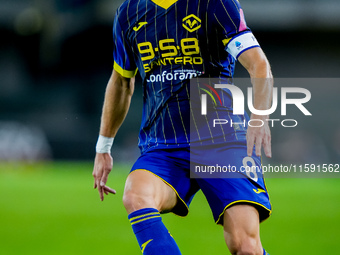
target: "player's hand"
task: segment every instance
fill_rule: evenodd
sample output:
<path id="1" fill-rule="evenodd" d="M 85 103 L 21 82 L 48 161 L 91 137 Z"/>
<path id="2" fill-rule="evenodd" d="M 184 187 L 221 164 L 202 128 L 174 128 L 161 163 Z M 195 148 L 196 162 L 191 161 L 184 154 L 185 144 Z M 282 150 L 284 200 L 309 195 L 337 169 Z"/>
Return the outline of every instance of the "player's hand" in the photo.
<path id="1" fill-rule="evenodd" d="M 95 161 L 94 166 L 93 172 L 92 174 L 95 180 L 94 182 L 94 186 L 95 190 L 97 188 L 102 202 L 104 199 L 104 192 L 107 196 L 110 192 L 112 194 L 116 194 L 116 191 L 105 185 L 108 179 L 108 176 L 112 169 L 113 161 L 113 159 L 109 153 L 96 153 Z"/>
<path id="2" fill-rule="evenodd" d="M 272 154 L 271 149 L 271 134 L 267 119 L 268 119 L 268 116 L 260 116 L 252 114 L 250 119 L 255 119 L 262 120 L 264 124 L 262 127 L 254 127 L 248 126 L 247 135 L 247 153 L 249 157 L 251 157 L 253 152 L 254 144 L 255 146 L 255 152 L 257 156 L 261 156 L 261 148 L 263 147 L 266 156 L 270 158 L 271 158 Z M 254 120 L 253 126 L 260 126 L 261 122 L 260 121 L 256 122 Z"/>

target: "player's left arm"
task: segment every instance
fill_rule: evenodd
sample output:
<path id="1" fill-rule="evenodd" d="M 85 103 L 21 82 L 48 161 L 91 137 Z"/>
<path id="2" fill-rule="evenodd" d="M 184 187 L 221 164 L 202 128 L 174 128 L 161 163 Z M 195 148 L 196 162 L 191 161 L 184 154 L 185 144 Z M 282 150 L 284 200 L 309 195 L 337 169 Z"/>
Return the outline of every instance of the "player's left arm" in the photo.
<path id="1" fill-rule="evenodd" d="M 253 87 L 253 105 L 256 110 L 268 110 L 271 106 L 273 83 L 273 79 L 269 62 L 264 53 L 260 47 L 256 47 L 245 51 L 238 57 L 238 61 L 246 68 L 250 75 Z M 257 156 L 261 156 L 261 149 L 263 146 L 266 157 L 271 157 L 271 134 L 267 119 L 269 118 L 269 115 L 256 115 L 252 113 L 250 118 L 255 119 L 262 120 L 264 124 L 262 127 L 253 127 L 249 126 L 247 132 L 247 150 L 248 156 L 251 156 L 255 143 L 255 151 Z"/>

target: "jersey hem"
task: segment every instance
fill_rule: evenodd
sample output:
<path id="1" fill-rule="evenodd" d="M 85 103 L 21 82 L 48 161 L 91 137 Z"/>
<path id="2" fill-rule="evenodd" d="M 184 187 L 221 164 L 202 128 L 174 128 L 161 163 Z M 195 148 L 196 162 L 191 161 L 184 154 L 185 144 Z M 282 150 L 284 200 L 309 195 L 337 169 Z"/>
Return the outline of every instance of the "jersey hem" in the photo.
<path id="1" fill-rule="evenodd" d="M 190 148 L 190 143 L 184 143 L 182 144 L 159 144 L 150 146 L 146 145 L 139 145 L 139 147 L 142 153 L 143 154 L 149 151 L 149 150 L 160 149 L 167 149 L 184 148 Z"/>

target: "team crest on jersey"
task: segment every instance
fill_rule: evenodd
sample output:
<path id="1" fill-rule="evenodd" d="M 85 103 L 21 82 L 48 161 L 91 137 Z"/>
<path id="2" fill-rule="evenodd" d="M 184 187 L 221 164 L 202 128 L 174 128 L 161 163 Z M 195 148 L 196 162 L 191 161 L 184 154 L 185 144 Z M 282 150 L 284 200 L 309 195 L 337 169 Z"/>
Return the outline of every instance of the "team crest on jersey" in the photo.
<path id="1" fill-rule="evenodd" d="M 181 21 L 183 22 L 182 24 L 185 29 L 190 32 L 193 32 L 201 28 L 201 19 L 196 16 L 197 15 L 192 14 L 186 17 Z"/>

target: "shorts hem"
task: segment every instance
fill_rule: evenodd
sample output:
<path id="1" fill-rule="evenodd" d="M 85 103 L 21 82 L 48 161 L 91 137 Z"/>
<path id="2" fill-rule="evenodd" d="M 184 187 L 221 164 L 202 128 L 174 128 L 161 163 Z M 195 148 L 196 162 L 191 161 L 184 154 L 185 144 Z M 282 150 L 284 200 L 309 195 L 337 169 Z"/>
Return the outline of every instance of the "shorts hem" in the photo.
<path id="1" fill-rule="evenodd" d="M 248 200 L 237 200 L 230 203 L 226 206 L 225 207 L 222 212 L 219 216 L 217 221 L 215 223 L 219 225 L 223 225 L 222 222 L 223 222 L 222 217 L 227 209 L 232 206 L 234 205 L 243 203 L 252 205 L 253 206 L 258 210 L 258 208 L 261 208 L 267 211 L 269 216 L 261 217 L 261 215 L 259 211 L 260 217 L 260 222 L 262 222 L 267 219 L 268 219 L 272 212 L 273 211 L 269 209 L 265 206 L 257 202 Z"/>
<path id="2" fill-rule="evenodd" d="M 185 207 L 185 213 L 181 213 L 174 210 L 173 209 L 177 207 L 177 203 L 174 207 L 170 212 L 178 216 L 183 217 L 187 216 L 189 212 L 189 208 L 187 204 L 185 202 L 180 196 L 176 189 L 169 183 L 166 181 L 161 177 L 154 173 L 149 170 L 145 169 L 134 169 L 128 174 L 130 174 L 135 171 L 143 171 L 148 172 L 152 174 L 160 179 L 171 188 L 173 189 L 176 195 L 179 200 Z"/>

